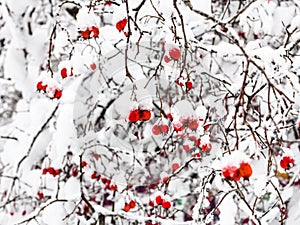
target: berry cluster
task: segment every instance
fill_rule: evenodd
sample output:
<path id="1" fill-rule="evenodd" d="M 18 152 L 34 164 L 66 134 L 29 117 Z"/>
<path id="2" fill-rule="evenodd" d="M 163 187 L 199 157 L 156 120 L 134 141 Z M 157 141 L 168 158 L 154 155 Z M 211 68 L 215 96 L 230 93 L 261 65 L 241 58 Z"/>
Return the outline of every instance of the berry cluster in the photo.
<path id="1" fill-rule="evenodd" d="M 238 167 L 231 165 L 227 166 L 222 169 L 222 173 L 225 178 L 228 179 L 236 181 L 239 181 L 242 176 L 245 179 L 249 179 L 252 174 L 252 169 L 250 164 L 246 162 L 241 162 L 239 166 L 240 167 Z"/>
<path id="2" fill-rule="evenodd" d="M 57 99 L 61 98 L 62 94 L 62 90 L 55 85 L 51 85 L 48 83 L 44 81 L 39 81 L 36 86 L 37 90 L 46 94 L 49 98 L 53 99 Z"/>
<path id="3" fill-rule="evenodd" d="M 171 202 L 169 200 L 168 201 L 166 197 L 161 194 L 157 194 L 159 195 L 156 195 L 155 199 L 155 203 L 158 205 L 160 205 L 163 207 L 161 208 L 167 209 L 171 208 Z M 150 205 L 151 200 L 149 203 L 150 207 L 152 204 L 154 207 L 153 201 Z"/>
<path id="4" fill-rule="evenodd" d="M 128 120 L 132 123 L 134 123 L 138 121 L 148 121 L 151 117 L 151 112 L 150 110 L 134 109 L 132 110 L 131 110 L 128 116 Z"/>
<path id="5" fill-rule="evenodd" d="M 107 189 L 113 191 L 117 191 L 118 189 L 118 188 L 116 184 L 111 184 L 111 180 L 105 177 L 101 177 L 100 173 L 99 175 L 96 171 L 94 171 L 91 176 L 91 179 L 99 181 L 101 180 L 101 182 L 105 185 L 105 189 Z"/>
<path id="6" fill-rule="evenodd" d="M 127 212 L 131 210 L 129 209 L 132 209 L 136 207 L 136 202 L 134 200 L 130 200 L 130 202 L 129 203 L 125 203 L 124 207 L 124 211 Z"/>
<path id="7" fill-rule="evenodd" d="M 42 174 L 45 175 L 48 173 L 52 175 L 54 177 L 55 177 L 61 173 L 61 169 L 56 169 L 52 167 L 47 167 L 49 168 L 45 168 L 42 170 Z"/>
<path id="8" fill-rule="evenodd" d="M 155 124 L 152 128 L 152 132 L 154 135 L 167 134 L 169 131 L 169 126 L 166 124 Z"/>
<path id="9" fill-rule="evenodd" d="M 168 53 L 169 54 L 164 56 L 164 60 L 167 64 L 168 63 L 173 60 L 179 60 L 181 56 L 181 51 L 177 48 L 173 47 L 175 48 L 171 48 L 168 52 Z"/>
<path id="10" fill-rule="evenodd" d="M 96 26 L 90 26 L 92 27 L 87 27 L 87 28 L 81 31 L 81 34 L 84 39 L 95 38 L 99 36 L 99 28 Z"/>

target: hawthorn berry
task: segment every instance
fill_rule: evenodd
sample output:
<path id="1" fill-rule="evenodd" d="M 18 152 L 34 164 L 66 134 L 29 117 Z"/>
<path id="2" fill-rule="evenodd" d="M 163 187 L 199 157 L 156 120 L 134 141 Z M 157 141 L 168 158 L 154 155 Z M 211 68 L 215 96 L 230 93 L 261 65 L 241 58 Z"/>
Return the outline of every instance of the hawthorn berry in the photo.
<path id="1" fill-rule="evenodd" d="M 138 109 L 133 109 L 135 110 L 131 110 L 129 114 L 128 119 L 130 122 L 134 123 L 140 120 L 140 110 Z"/>
<path id="2" fill-rule="evenodd" d="M 249 163 L 243 162 L 240 165 L 239 172 L 241 177 L 243 177 L 245 179 L 249 179 L 252 174 L 252 169 Z"/>
<path id="3" fill-rule="evenodd" d="M 164 60 L 167 64 L 168 63 L 172 60 L 166 55 L 164 56 Z"/>
<path id="4" fill-rule="evenodd" d="M 181 53 L 179 49 L 178 48 L 174 48 L 170 50 L 169 53 L 170 56 L 173 60 L 177 60 L 181 57 Z"/>
<path id="5" fill-rule="evenodd" d="M 162 203 L 162 208 L 167 209 L 168 209 L 172 206 L 171 205 L 170 201 L 165 201 L 165 199 Z"/>
<path id="6" fill-rule="evenodd" d="M 147 121 L 151 118 L 151 111 L 149 110 L 141 110 L 140 113 L 140 120 Z"/>
<path id="7" fill-rule="evenodd" d="M 90 37 L 91 32 L 88 28 L 85 30 L 81 31 L 81 34 L 84 39 L 89 39 Z"/>
<path id="8" fill-rule="evenodd" d="M 47 84 L 43 85 L 43 82 L 41 81 L 40 80 L 37 84 L 37 90 L 42 91 L 44 91 L 45 92 L 47 88 Z"/>
<path id="9" fill-rule="evenodd" d="M 99 28 L 95 26 L 92 26 L 91 29 L 91 33 L 94 38 L 98 37 L 99 35 Z"/>
<path id="10" fill-rule="evenodd" d="M 43 199 L 44 198 L 44 194 L 40 191 L 38 191 L 37 194 L 39 199 Z"/>
<path id="11" fill-rule="evenodd" d="M 155 135 L 159 135 L 161 131 L 160 132 L 160 127 L 159 126 L 155 124 L 152 128 L 152 133 Z"/>
<path id="12" fill-rule="evenodd" d="M 87 162 L 86 161 L 82 161 L 81 164 L 82 167 L 86 167 L 87 166 Z"/>
<path id="13" fill-rule="evenodd" d="M 125 204 L 124 207 L 124 211 L 126 212 L 130 211 L 131 208 L 129 204 Z"/>
<path id="14" fill-rule="evenodd" d="M 130 208 L 135 208 L 136 204 L 137 203 L 133 200 L 132 199 L 129 203 Z"/>
<path id="15" fill-rule="evenodd" d="M 191 81 L 187 81 L 189 82 L 186 82 L 186 87 L 187 89 L 191 89 L 193 87 L 193 83 Z"/>
<path id="16" fill-rule="evenodd" d="M 118 23 L 117 21 L 116 27 L 118 31 L 122 31 L 125 27 L 127 23 L 127 19 L 125 17 L 124 19 L 119 21 Z"/>
<path id="17" fill-rule="evenodd" d="M 90 68 L 91 70 L 95 70 L 96 69 L 96 65 L 97 64 L 94 63 L 90 64 Z"/>
<path id="18" fill-rule="evenodd" d="M 116 184 L 112 184 L 109 189 L 113 191 L 117 191 L 118 188 Z"/>
<path id="19" fill-rule="evenodd" d="M 54 99 L 58 99 L 61 98 L 62 94 L 62 90 L 58 89 L 57 90 L 56 89 L 53 97 Z"/>
<path id="20" fill-rule="evenodd" d="M 44 168 L 42 171 L 43 176 L 44 175 L 48 173 L 48 168 Z"/>
<path id="21" fill-rule="evenodd" d="M 68 69 L 64 68 L 61 70 L 61 74 L 62 78 L 66 78 L 67 76 L 67 70 Z"/>
<path id="22" fill-rule="evenodd" d="M 148 203 L 150 207 L 154 207 L 154 202 L 151 200 L 149 200 L 149 203 Z"/>
<path id="23" fill-rule="evenodd" d="M 173 163 L 172 166 L 172 170 L 176 170 L 180 167 L 178 163 Z"/>
<path id="24" fill-rule="evenodd" d="M 161 205 L 163 201 L 162 197 L 159 195 L 158 196 L 157 195 L 155 199 L 156 203 L 156 204 Z"/>
<path id="25" fill-rule="evenodd" d="M 190 130 L 197 130 L 197 129 L 199 125 L 198 121 L 196 120 L 198 119 L 189 119 L 187 123 L 189 123 L 187 125 Z"/>
<path id="26" fill-rule="evenodd" d="M 280 166 L 284 169 L 289 169 L 291 165 L 294 165 L 294 159 L 289 156 L 285 156 L 281 159 L 280 164 Z"/>

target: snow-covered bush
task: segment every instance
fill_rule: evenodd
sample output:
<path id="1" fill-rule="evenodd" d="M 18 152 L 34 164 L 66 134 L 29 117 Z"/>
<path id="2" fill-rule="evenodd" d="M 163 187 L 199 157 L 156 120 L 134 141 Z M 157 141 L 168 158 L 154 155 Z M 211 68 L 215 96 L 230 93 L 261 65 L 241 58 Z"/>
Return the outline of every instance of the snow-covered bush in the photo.
<path id="1" fill-rule="evenodd" d="M 121 0 L 29 1 L 3 0 L 0 4 L 0 72 L 1 97 L 0 104 L 0 187 L 1 199 L 0 224 L 98 224 L 189 225 L 280 224 L 297 225 L 300 221 L 298 197 L 300 193 L 299 113 L 300 107 L 299 62 L 300 24 L 299 10 L 300 1 L 250 0 Z"/>

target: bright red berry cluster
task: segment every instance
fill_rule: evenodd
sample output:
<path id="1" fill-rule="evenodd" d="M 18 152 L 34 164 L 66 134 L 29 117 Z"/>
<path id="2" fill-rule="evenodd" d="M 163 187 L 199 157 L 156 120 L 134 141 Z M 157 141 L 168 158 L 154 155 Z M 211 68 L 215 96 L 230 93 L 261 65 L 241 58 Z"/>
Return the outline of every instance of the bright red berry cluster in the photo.
<path id="1" fill-rule="evenodd" d="M 151 117 L 151 111 L 149 110 L 148 110 L 135 109 L 131 110 L 128 116 L 128 117 L 129 122 L 136 123 L 134 122 L 143 121 L 148 121 Z"/>
<path id="2" fill-rule="evenodd" d="M 56 169 L 52 167 L 47 167 L 49 168 L 44 168 L 42 172 L 43 175 L 46 175 L 48 173 L 52 175 L 54 177 L 55 177 L 61 173 L 61 169 Z"/>
<path id="3" fill-rule="evenodd" d="M 81 34 L 84 39 L 95 38 L 99 36 L 99 28 L 96 26 L 90 26 L 92 27 L 87 27 L 86 29 L 81 31 Z"/>
<path id="4" fill-rule="evenodd" d="M 91 176 L 91 180 L 92 179 L 99 181 L 101 180 L 101 182 L 105 185 L 105 189 L 113 191 L 117 191 L 118 189 L 118 188 L 117 184 L 111 184 L 111 180 L 105 177 L 101 177 L 100 173 L 99 175 L 96 171 L 94 171 Z"/>
<path id="5" fill-rule="evenodd" d="M 235 181 L 239 181 L 242 176 L 245 179 L 249 179 L 252 174 L 252 169 L 250 164 L 246 162 L 241 162 L 243 163 L 240 163 L 239 167 L 233 166 L 227 166 L 222 169 L 222 173 L 223 175 L 226 179 L 230 179 Z"/>
<path id="6" fill-rule="evenodd" d="M 45 94 L 50 98 L 53 99 L 57 99 L 61 98 L 62 94 L 62 90 L 61 89 L 54 86 L 52 86 L 43 81 L 39 81 L 36 86 L 37 90 L 44 93 Z"/>
<path id="7" fill-rule="evenodd" d="M 161 195 L 157 195 L 155 198 L 155 202 L 157 205 L 161 205 L 163 207 L 161 208 L 168 209 L 171 207 L 171 202 L 167 200 Z"/>
<path id="8" fill-rule="evenodd" d="M 131 210 L 129 209 L 132 209 L 136 207 L 136 202 L 134 200 L 130 200 L 130 202 L 129 203 L 125 203 L 124 207 L 124 211 L 127 212 Z"/>

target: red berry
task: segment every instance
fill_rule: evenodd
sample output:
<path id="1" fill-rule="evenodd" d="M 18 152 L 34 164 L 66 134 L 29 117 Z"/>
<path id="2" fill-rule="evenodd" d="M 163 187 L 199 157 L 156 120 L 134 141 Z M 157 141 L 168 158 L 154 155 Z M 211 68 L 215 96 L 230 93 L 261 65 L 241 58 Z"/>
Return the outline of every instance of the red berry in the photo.
<path id="1" fill-rule="evenodd" d="M 240 165 L 239 172 L 241 177 L 246 178 L 244 179 L 249 179 L 252 174 L 252 169 L 249 163 L 242 162 Z"/>
<path id="2" fill-rule="evenodd" d="M 43 82 L 41 81 L 40 80 L 37 84 L 37 89 L 40 91 L 44 91 L 45 93 L 47 86 L 48 85 L 43 85 Z"/>
<path id="3" fill-rule="evenodd" d="M 23 210 L 22 212 L 22 216 L 25 216 L 26 214 L 26 210 Z"/>
<path id="4" fill-rule="evenodd" d="M 189 129 L 192 130 L 197 130 L 198 126 L 199 126 L 198 121 L 197 119 L 190 119 L 186 122 L 189 124 L 187 124 Z"/>
<path id="5" fill-rule="evenodd" d="M 58 99 L 61 98 L 62 94 L 62 90 L 58 89 L 57 89 L 54 94 L 54 97 L 52 97 Z"/>
<path id="6" fill-rule="evenodd" d="M 161 132 L 167 134 L 169 131 L 169 126 L 166 124 L 161 124 L 163 125 L 159 125 L 161 126 L 159 127 Z"/>
<path id="7" fill-rule="evenodd" d="M 109 189 L 113 191 L 117 191 L 118 188 L 116 184 L 112 184 Z"/>
<path id="8" fill-rule="evenodd" d="M 131 110 L 129 114 L 128 119 L 130 122 L 134 123 L 140 120 L 140 110 L 138 109 L 133 109 L 135 110 Z"/>
<path id="9" fill-rule="evenodd" d="M 41 192 L 39 190 L 37 194 L 39 199 L 43 199 L 44 198 L 44 194 Z"/>
<path id="10" fill-rule="evenodd" d="M 241 178 L 241 176 L 238 168 L 234 166 L 227 166 L 228 167 L 224 167 L 222 170 L 222 173 L 225 178 L 230 179 L 237 181 Z"/>
<path id="11" fill-rule="evenodd" d="M 154 125 L 152 128 L 152 133 L 155 135 L 159 135 L 160 133 L 160 129 L 158 125 Z"/>
<path id="12" fill-rule="evenodd" d="M 90 64 L 90 68 L 91 70 L 95 70 L 96 69 L 96 65 L 97 64 L 94 63 Z"/>
<path id="13" fill-rule="evenodd" d="M 186 151 L 189 151 L 190 149 L 189 145 L 183 145 L 183 149 Z"/>
<path id="14" fill-rule="evenodd" d="M 98 176 L 96 171 L 94 171 L 91 176 L 91 179 L 97 179 L 98 177 Z"/>
<path id="15" fill-rule="evenodd" d="M 163 200 L 161 196 L 159 194 L 158 197 L 157 195 L 155 199 L 156 203 L 157 204 L 159 205 L 162 204 Z"/>
<path id="16" fill-rule="evenodd" d="M 107 0 L 104 4 L 104 6 L 111 6 L 112 4 L 112 2 L 108 1 Z"/>
<path id="17" fill-rule="evenodd" d="M 171 207 L 171 203 L 168 201 L 163 201 L 162 203 L 162 207 L 165 209 L 169 209 Z"/>
<path id="18" fill-rule="evenodd" d="M 150 200 L 149 199 L 149 203 L 148 203 L 150 207 L 154 207 L 154 202 Z"/>
<path id="19" fill-rule="evenodd" d="M 94 26 L 92 26 L 91 31 L 94 38 L 98 37 L 99 35 L 99 31 L 98 27 Z"/>
<path id="20" fill-rule="evenodd" d="M 182 123 L 174 123 L 173 126 L 174 130 L 177 132 L 183 131 L 184 127 Z"/>
<path id="21" fill-rule="evenodd" d="M 238 36 L 242 38 L 246 39 L 246 35 L 245 32 L 239 31 L 238 32 Z"/>
<path id="22" fill-rule="evenodd" d="M 202 146 L 202 150 L 203 152 L 210 151 L 212 147 L 213 146 L 209 143 L 207 144 L 203 144 Z"/>
<path id="23" fill-rule="evenodd" d="M 119 21 L 118 23 L 117 21 L 116 27 L 118 31 L 122 31 L 125 27 L 127 23 L 127 19 L 125 17 L 124 19 Z"/>
<path id="24" fill-rule="evenodd" d="M 285 156 L 281 159 L 280 164 L 280 165 L 283 169 L 287 169 L 291 167 L 290 166 L 294 164 L 294 159 L 289 156 Z"/>
<path id="25" fill-rule="evenodd" d="M 169 53 L 169 54 L 172 59 L 177 60 L 181 57 L 181 53 L 179 49 L 178 48 L 174 48 L 170 50 Z"/>
<path id="26" fill-rule="evenodd" d="M 198 146 L 196 147 L 200 146 L 201 142 L 200 137 L 199 140 L 198 138 L 196 142 L 195 140 L 195 146 Z"/>
<path id="27" fill-rule="evenodd" d="M 149 110 L 141 110 L 140 113 L 140 120 L 147 121 L 151 118 L 151 111 Z"/>
<path id="28" fill-rule="evenodd" d="M 172 122 L 173 118 L 173 117 L 171 113 L 168 113 L 167 116 Z"/>
<path id="29" fill-rule="evenodd" d="M 169 181 L 169 177 L 167 176 L 165 177 L 163 177 L 162 180 L 163 183 L 167 183 Z"/>
<path id="30" fill-rule="evenodd" d="M 67 70 L 68 69 L 64 68 L 61 70 L 61 74 L 62 78 L 66 78 L 67 76 Z"/>
<path id="31" fill-rule="evenodd" d="M 178 163 L 173 163 L 172 166 L 172 170 L 176 170 L 180 167 Z"/>
<path id="32" fill-rule="evenodd" d="M 87 162 L 83 161 L 81 163 L 82 168 L 83 167 L 87 166 Z"/>
<path id="33" fill-rule="evenodd" d="M 76 177 L 77 175 L 78 177 L 78 170 L 76 166 L 73 166 L 71 170 L 72 174 L 72 176 Z"/>
<path id="34" fill-rule="evenodd" d="M 186 82 L 186 87 L 187 89 L 191 89 L 193 87 L 193 83 L 191 81 L 187 81 L 189 82 Z"/>
<path id="35" fill-rule="evenodd" d="M 86 30 L 82 31 L 81 32 L 82 37 L 85 39 L 89 39 L 90 37 L 91 31 L 87 28 Z"/>
<path id="36" fill-rule="evenodd" d="M 131 208 L 129 204 L 125 204 L 124 209 L 125 212 L 128 212 Z"/>
<path id="37" fill-rule="evenodd" d="M 102 177 L 101 180 L 103 184 L 106 184 L 108 179 L 104 177 Z"/>
<path id="38" fill-rule="evenodd" d="M 164 56 L 164 60 L 167 64 L 168 63 L 172 60 L 166 55 Z"/>
<path id="39" fill-rule="evenodd" d="M 49 167 L 48 170 L 48 172 L 52 175 L 55 173 L 55 169 L 53 167 Z"/>
<path id="40" fill-rule="evenodd" d="M 211 125 L 206 125 L 202 128 L 204 128 L 204 130 L 208 130 L 210 126 Z"/>
<path id="41" fill-rule="evenodd" d="M 48 170 L 48 168 L 44 168 L 42 171 L 43 176 L 44 175 L 47 174 Z"/>
<path id="42" fill-rule="evenodd" d="M 56 169 L 54 175 L 53 173 L 54 178 L 55 176 L 60 174 L 61 172 L 61 170 L 60 169 Z"/>
<path id="43" fill-rule="evenodd" d="M 194 154 L 194 158 L 198 159 L 201 158 L 201 154 L 199 152 Z"/>
<path id="44" fill-rule="evenodd" d="M 136 204 L 137 203 L 133 200 L 132 199 L 129 203 L 130 208 L 135 208 Z"/>

